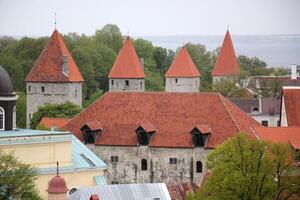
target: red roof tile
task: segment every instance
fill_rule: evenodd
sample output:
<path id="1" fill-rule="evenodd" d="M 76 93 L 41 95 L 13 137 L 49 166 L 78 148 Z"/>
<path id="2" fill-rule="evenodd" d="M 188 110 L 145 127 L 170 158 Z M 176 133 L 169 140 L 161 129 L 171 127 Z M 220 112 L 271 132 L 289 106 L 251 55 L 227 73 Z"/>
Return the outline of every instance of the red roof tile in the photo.
<path id="1" fill-rule="evenodd" d="M 27 76 L 25 81 L 28 82 L 82 82 L 84 81 L 78 68 L 70 53 L 65 45 L 62 37 L 58 31 L 55 29 L 50 39 L 31 69 L 30 73 Z M 67 76 L 63 74 L 62 66 L 63 62 L 63 56 L 67 56 L 69 75 Z"/>
<path id="2" fill-rule="evenodd" d="M 256 134 L 260 139 L 271 142 L 278 143 L 290 143 L 293 147 L 295 149 L 300 149 L 300 127 L 255 127 L 254 130 Z"/>
<path id="3" fill-rule="evenodd" d="M 300 87 L 284 87 L 283 90 L 282 96 L 284 99 L 284 104 L 286 112 L 287 122 L 288 126 L 300 126 L 300 106 L 299 102 L 300 96 Z"/>
<path id="4" fill-rule="evenodd" d="M 60 129 L 70 121 L 70 118 L 49 118 L 45 117 L 40 121 L 40 125 L 42 125 L 46 128 L 51 129 L 51 127 L 55 126 L 56 127 L 59 129 Z"/>
<path id="5" fill-rule="evenodd" d="M 100 122 L 103 128 L 102 134 L 96 142 L 96 145 L 118 145 L 137 146 L 137 136 L 135 132 L 141 122 L 147 121 L 153 124 L 157 130 L 153 136 L 149 146 L 156 147 L 193 147 L 191 131 L 197 124 L 206 124 L 212 129 L 206 147 L 213 148 L 217 145 L 222 143 L 227 138 L 240 131 L 253 134 L 249 127 L 256 126 L 260 126 L 257 122 L 224 97 L 216 93 L 177 93 L 155 92 L 108 92 L 97 100 L 97 101 L 72 119 L 63 129 L 69 130 L 81 140 L 83 140 L 82 134 L 80 130 L 87 120 L 96 120 Z"/>
<path id="6" fill-rule="evenodd" d="M 145 76 L 143 67 L 142 67 L 138 57 L 131 40 L 129 37 L 127 37 L 124 44 L 117 57 L 108 76 L 110 78 L 144 78 Z"/>
<path id="7" fill-rule="evenodd" d="M 155 132 L 156 130 L 155 126 L 150 122 L 144 122 L 138 125 L 143 128 L 146 132 Z"/>
<path id="8" fill-rule="evenodd" d="M 183 47 L 180 51 L 170 67 L 169 68 L 165 75 L 167 77 L 199 77 L 200 75 L 200 74 L 197 68 L 185 47 Z"/>
<path id="9" fill-rule="evenodd" d="M 87 122 L 84 124 L 92 130 L 92 131 L 101 130 L 102 130 L 102 128 L 101 124 L 97 121 L 89 121 L 91 122 Z"/>
<path id="10" fill-rule="evenodd" d="M 221 48 L 217 59 L 212 73 L 212 76 L 227 76 L 238 75 L 240 72 L 240 67 L 238 63 L 233 45 L 229 31 L 227 31 Z"/>
<path id="11" fill-rule="evenodd" d="M 211 131 L 210 127 L 208 125 L 204 124 L 198 124 L 200 125 L 196 125 L 195 128 L 199 129 L 197 130 L 204 134 L 206 133 L 210 133 Z"/>

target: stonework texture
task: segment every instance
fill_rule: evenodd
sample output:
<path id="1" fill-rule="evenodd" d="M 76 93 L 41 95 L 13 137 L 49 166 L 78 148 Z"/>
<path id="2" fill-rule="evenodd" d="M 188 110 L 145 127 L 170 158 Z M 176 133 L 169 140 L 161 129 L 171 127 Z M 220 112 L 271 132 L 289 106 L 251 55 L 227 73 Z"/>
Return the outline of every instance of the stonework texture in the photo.
<path id="1" fill-rule="evenodd" d="M 158 183 L 163 182 L 167 183 L 172 182 L 190 182 L 192 181 L 200 185 L 206 172 L 206 168 L 205 161 L 208 151 L 203 148 L 155 148 L 147 146 L 132 147 L 120 146 L 102 146 L 88 145 L 89 148 L 108 165 L 108 169 L 106 173 L 106 177 L 109 183 Z M 202 162 L 202 172 L 197 173 L 196 164 L 197 160 Z M 142 170 L 141 162 L 143 158 L 147 160 L 147 170 Z M 177 164 L 170 164 L 170 158 L 177 158 Z M 112 162 L 111 156 L 118 156 L 118 162 Z"/>
<path id="2" fill-rule="evenodd" d="M 31 82 L 27 82 L 26 85 L 27 104 L 26 123 L 28 129 L 30 125 L 30 121 L 33 115 L 38 109 L 39 106 L 43 106 L 46 103 L 56 104 L 60 104 L 68 102 L 68 101 L 80 106 L 82 106 L 82 83 L 49 83 Z M 44 88 L 44 92 L 42 91 L 42 87 Z"/>
<path id="3" fill-rule="evenodd" d="M 168 78 L 167 76 L 166 81 L 166 92 L 199 92 L 200 84 L 200 79 L 199 77 L 185 78 Z"/>
<path id="4" fill-rule="evenodd" d="M 141 92 L 145 91 L 145 83 L 144 79 L 135 79 L 131 78 L 125 79 L 117 79 L 113 78 L 115 79 L 109 79 L 109 91 L 137 91 Z M 126 83 L 128 80 L 128 85 L 126 85 Z"/>

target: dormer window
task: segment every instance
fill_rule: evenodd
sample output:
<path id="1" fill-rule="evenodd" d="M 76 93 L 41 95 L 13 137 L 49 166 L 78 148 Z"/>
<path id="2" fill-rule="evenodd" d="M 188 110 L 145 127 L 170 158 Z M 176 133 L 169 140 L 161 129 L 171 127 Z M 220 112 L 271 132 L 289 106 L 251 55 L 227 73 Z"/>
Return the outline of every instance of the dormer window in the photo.
<path id="1" fill-rule="evenodd" d="M 211 130 L 209 126 L 207 125 L 202 124 L 200 125 L 196 125 L 198 126 L 194 127 L 192 131 L 191 131 L 193 143 L 195 147 L 205 147 L 207 141 L 210 133 L 211 133 Z"/>
<path id="2" fill-rule="evenodd" d="M 99 122 L 88 122 L 84 124 L 84 125 L 81 129 L 85 144 L 94 144 L 95 142 L 98 138 L 102 130 L 103 130 Z"/>
<path id="3" fill-rule="evenodd" d="M 149 122 L 144 122 L 146 123 L 141 123 L 136 130 L 137 135 L 138 139 L 138 144 L 142 146 L 146 146 L 150 144 L 151 139 L 153 135 L 156 131 L 156 129 L 153 125 L 153 124 Z"/>

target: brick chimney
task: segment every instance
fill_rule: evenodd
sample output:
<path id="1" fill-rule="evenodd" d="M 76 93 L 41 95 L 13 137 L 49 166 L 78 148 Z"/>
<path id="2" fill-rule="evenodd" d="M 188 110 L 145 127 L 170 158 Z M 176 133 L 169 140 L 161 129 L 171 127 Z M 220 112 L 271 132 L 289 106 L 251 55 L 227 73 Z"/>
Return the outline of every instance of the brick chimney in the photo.
<path id="1" fill-rule="evenodd" d="M 297 65 L 296 64 L 292 64 L 291 67 L 291 78 L 292 80 L 296 80 L 298 76 L 297 69 Z"/>

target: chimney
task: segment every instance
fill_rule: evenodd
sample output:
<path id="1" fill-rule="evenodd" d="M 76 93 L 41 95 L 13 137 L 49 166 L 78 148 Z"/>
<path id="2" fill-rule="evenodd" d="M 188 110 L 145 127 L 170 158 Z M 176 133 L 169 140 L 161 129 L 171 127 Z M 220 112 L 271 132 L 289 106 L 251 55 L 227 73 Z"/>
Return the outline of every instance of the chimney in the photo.
<path id="1" fill-rule="evenodd" d="M 140 58 L 141 67 L 144 68 L 144 59 L 142 58 Z"/>
<path id="2" fill-rule="evenodd" d="M 99 196 L 96 194 L 92 194 L 90 198 L 90 200 L 100 200 Z"/>
<path id="3" fill-rule="evenodd" d="M 296 64 L 292 64 L 291 67 L 291 78 L 292 80 L 296 80 L 298 76 L 297 69 L 297 65 Z"/>
<path id="4" fill-rule="evenodd" d="M 69 75 L 68 60 L 68 56 L 67 55 L 63 55 L 63 61 L 62 70 L 64 75 L 68 77 Z"/>

